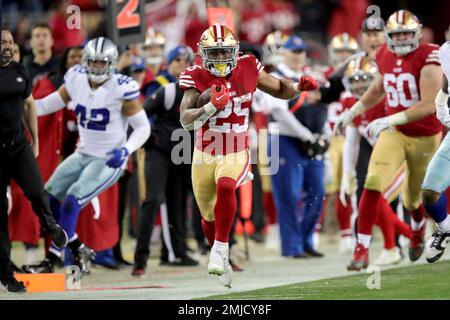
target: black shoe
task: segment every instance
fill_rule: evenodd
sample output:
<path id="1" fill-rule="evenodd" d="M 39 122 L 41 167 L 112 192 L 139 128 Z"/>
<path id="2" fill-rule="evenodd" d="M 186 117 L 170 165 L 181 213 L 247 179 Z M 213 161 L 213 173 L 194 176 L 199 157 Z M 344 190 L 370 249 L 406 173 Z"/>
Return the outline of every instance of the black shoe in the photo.
<path id="1" fill-rule="evenodd" d="M 193 259 L 188 256 L 185 256 L 185 257 L 178 259 L 174 262 L 168 262 L 167 265 L 172 266 L 198 266 L 199 264 L 199 262 L 198 261 Z"/>
<path id="2" fill-rule="evenodd" d="M 9 278 L 5 279 L 1 279 L 0 281 L 2 285 L 3 285 L 7 292 L 16 293 L 23 293 L 27 292 L 27 290 L 23 282 L 22 281 L 18 281 L 14 278 Z"/>
<path id="3" fill-rule="evenodd" d="M 254 240 L 257 243 L 263 243 L 265 242 L 265 238 L 263 233 L 260 231 L 256 232 L 254 232 L 250 237 L 250 239 Z"/>
<path id="4" fill-rule="evenodd" d="M 131 266 L 134 264 L 126 260 L 122 257 L 120 257 L 115 259 L 117 263 L 118 264 L 120 265 L 118 266 L 124 267 Z"/>
<path id="5" fill-rule="evenodd" d="M 304 253 L 300 254 L 296 254 L 292 256 L 292 258 L 297 259 L 303 259 L 309 257 Z"/>
<path id="6" fill-rule="evenodd" d="M 198 247 L 198 248 L 200 255 L 207 255 L 210 250 L 209 244 L 208 246 L 207 244 L 203 242 L 199 242 Z"/>
<path id="7" fill-rule="evenodd" d="M 78 266 L 79 267 L 82 274 L 88 274 L 90 273 L 89 268 L 88 266 L 89 262 L 93 260 L 95 256 L 95 251 L 83 245 L 83 246 L 79 248 L 76 252 L 73 252 L 74 264 Z"/>
<path id="8" fill-rule="evenodd" d="M 61 249 L 62 249 L 67 246 L 68 242 L 68 238 L 67 234 L 63 229 L 63 228 L 58 225 L 55 225 L 54 229 L 50 231 L 52 238 L 52 242 L 53 240 L 54 245 Z"/>
<path id="9" fill-rule="evenodd" d="M 44 259 L 43 261 L 38 264 L 30 265 L 24 265 L 22 266 L 22 270 L 26 273 L 36 274 L 47 273 L 53 273 L 54 271 L 54 265 L 48 259 Z"/>
<path id="10" fill-rule="evenodd" d="M 323 257 L 325 256 L 321 253 L 313 249 L 306 249 L 305 252 L 308 256 L 319 258 Z"/>

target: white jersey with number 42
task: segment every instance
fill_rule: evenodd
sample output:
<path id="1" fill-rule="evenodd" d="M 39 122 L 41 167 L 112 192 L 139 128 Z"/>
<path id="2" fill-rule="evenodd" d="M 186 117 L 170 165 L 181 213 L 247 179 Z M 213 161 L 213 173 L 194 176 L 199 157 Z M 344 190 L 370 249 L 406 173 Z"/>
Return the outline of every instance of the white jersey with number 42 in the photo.
<path id="1" fill-rule="evenodd" d="M 139 87 L 138 83 L 128 76 L 117 73 L 98 88 L 94 90 L 90 86 L 85 68 L 81 65 L 76 65 L 69 69 L 65 75 L 65 86 L 72 102 L 68 107 L 76 113 L 78 124 L 78 128 L 80 139 L 77 147 L 77 151 L 84 154 L 107 159 L 111 156 L 106 154 L 116 148 L 120 148 L 125 144 L 127 136 L 128 122 L 126 118 L 122 113 L 122 106 L 125 101 L 130 100 L 136 100 L 139 96 Z"/>

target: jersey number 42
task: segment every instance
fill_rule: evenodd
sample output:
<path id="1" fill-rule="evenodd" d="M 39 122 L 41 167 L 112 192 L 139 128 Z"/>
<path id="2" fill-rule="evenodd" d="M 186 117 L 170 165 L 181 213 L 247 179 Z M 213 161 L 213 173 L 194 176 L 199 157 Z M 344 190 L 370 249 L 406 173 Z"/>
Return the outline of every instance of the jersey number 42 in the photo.
<path id="1" fill-rule="evenodd" d="M 87 108 L 79 104 L 75 107 L 75 112 L 77 116 L 79 124 L 84 128 L 100 131 L 106 131 L 106 126 L 109 122 L 110 118 L 110 114 L 108 109 L 104 108 L 95 109 L 91 109 L 89 119 L 87 119 L 86 114 Z"/>

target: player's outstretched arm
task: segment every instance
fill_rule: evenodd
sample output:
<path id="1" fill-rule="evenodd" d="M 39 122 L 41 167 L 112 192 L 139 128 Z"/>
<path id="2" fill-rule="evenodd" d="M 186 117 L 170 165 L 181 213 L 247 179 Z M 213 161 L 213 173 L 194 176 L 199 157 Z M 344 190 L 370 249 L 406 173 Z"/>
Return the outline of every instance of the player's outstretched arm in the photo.
<path id="1" fill-rule="evenodd" d="M 63 83 L 58 90 L 41 99 L 35 100 L 36 104 L 36 110 L 38 116 L 42 116 L 50 114 L 55 112 L 65 107 L 71 99 L 64 84 Z"/>
<path id="2" fill-rule="evenodd" d="M 304 76 L 299 79 L 299 82 L 295 82 L 285 79 L 279 79 L 269 74 L 262 70 L 259 75 L 257 83 L 257 88 L 264 92 L 269 94 L 277 98 L 284 99 L 288 100 L 296 97 L 303 91 L 317 90 L 318 86 L 317 82 L 309 76 Z"/>
<path id="3" fill-rule="evenodd" d="M 25 101 L 23 107 L 23 116 L 25 124 L 31 136 L 32 140 L 33 152 L 36 158 L 39 154 L 39 149 L 38 130 L 38 126 L 36 110 L 36 105 L 31 94 Z"/>
<path id="4" fill-rule="evenodd" d="M 138 149 L 146 142 L 150 135 L 151 131 L 150 124 L 145 112 L 139 100 L 135 99 L 135 100 L 124 101 L 122 108 L 122 113 L 126 116 L 129 123 L 133 130 L 127 141 L 124 146 L 129 154 L 132 153 Z"/>

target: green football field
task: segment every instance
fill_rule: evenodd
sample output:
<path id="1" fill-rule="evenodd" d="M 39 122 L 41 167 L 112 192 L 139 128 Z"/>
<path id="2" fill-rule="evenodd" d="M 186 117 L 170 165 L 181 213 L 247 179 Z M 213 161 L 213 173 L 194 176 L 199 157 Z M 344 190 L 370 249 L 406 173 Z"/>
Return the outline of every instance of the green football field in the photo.
<path id="1" fill-rule="evenodd" d="M 371 273 L 371 274 L 363 272 L 353 275 L 348 276 L 282 286 L 274 287 L 223 295 L 211 296 L 203 299 L 284 299 L 288 300 L 299 299 L 313 300 L 316 299 L 341 299 L 345 300 L 354 299 L 434 299 L 450 299 L 450 261 L 444 261 L 431 264 L 425 264 L 398 268 Z M 376 288 L 369 289 L 367 283 L 372 287 Z"/>

